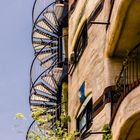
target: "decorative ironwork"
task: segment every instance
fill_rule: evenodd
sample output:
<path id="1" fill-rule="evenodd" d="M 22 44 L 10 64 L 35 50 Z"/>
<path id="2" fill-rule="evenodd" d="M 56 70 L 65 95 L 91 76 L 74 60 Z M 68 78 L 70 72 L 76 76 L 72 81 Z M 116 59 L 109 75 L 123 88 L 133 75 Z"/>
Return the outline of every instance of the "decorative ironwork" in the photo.
<path id="1" fill-rule="evenodd" d="M 58 120 L 61 113 L 61 82 L 63 78 L 65 78 L 67 72 L 63 72 L 67 70 L 66 68 L 67 63 L 64 55 L 62 51 L 63 49 L 63 45 L 62 41 L 65 36 L 63 36 L 62 32 L 62 28 L 60 16 L 62 15 L 64 19 L 66 17 L 65 13 L 63 16 L 63 10 L 66 3 L 65 1 L 59 0 L 51 0 L 51 3 L 47 1 L 37 0 L 35 0 L 35 2 L 33 6 L 32 19 L 33 17 L 32 39 L 32 43 L 34 50 L 34 54 L 35 56 L 32 62 L 30 70 L 30 91 L 29 102 L 31 109 L 32 113 L 33 112 L 38 109 L 42 109 L 49 114 L 54 116 L 54 118 L 50 120 L 49 120 L 48 124 L 50 125 L 44 127 L 50 127 L 53 129 L 55 126 L 55 122 Z M 37 131 L 35 132 L 41 131 L 42 135 L 45 135 L 45 132 L 42 127 L 38 126 L 35 121 L 33 121 L 29 128 L 26 136 L 26 140 L 29 140 L 28 135 L 32 130 Z M 41 5 L 43 6 L 39 9 L 37 8 Z"/>
<path id="2" fill-rule="evenodd" d="M 139 85 L 140 85 L 140 44 L 138 44 L 128 55 L 126 59 L 124 61 L 122 69 L 116 84 L 114 93 L 112 93 L 112 100 L 111 98 L 112 106 L 112 119 L 111 124 L 114 118 L 118 108 L 123 99 L 135 88 Z"/>

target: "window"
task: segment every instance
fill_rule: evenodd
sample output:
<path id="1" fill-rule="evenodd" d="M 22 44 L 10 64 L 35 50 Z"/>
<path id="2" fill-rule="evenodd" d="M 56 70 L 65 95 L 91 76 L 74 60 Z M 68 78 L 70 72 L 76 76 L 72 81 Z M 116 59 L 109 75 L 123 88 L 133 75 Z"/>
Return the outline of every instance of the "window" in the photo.
<path id="1" fill-rule="evenodd" d="M 84 81 L 79 90 L 80 94 L 80 102 L 82 103 L 84 101 L 85 97 L 85 83 Z"/>
<path id="2" fill-rule="evenodd" d="M 82 25 L 82 28 L 81 29 L 78 37 L 74 46 L 73 52 L 71 53 L 70 57 L 70 61 L 69 72 L 71 76 L 72 74 L 73 73 L 75 68 L 77 64 L 80 59 L 80 56 L 81 58 L 83 51 L 84 53 L 84 50 L 87 45 L 87 40 L 88 42 L 87 35 L 87 22 L 86 19 Z"/>
<path id="3" fill-rule="evenodd" d="M 87 129 L 88 131 L 88 129 L 90 126 L 92 118 L 92 99 L 90 99 L 90 100 L 83 111 L 79 116 L 77 119 L 77 130 L 82 133 L 84 133 Z"/>
<path id="4" fill-rule="evenodd" d="M 87 44 L 87 25 L 84 25 L 84 26 L 80 35 L 76 43 L 75 50 L 74 48 L 75 58 L 75 62 L 78 62 L 80 58 L 80 57 L 82 54 Z"/>

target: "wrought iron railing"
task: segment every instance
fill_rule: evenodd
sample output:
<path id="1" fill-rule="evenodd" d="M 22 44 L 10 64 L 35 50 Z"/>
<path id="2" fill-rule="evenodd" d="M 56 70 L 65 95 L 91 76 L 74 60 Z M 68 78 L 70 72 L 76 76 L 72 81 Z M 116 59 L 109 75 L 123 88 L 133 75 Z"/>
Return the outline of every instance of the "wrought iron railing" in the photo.
<path id="1" fill-rule="evenodd" d="M 112 121 L 113 119 L 114 118 L 118 108 L 123 99 L 135 88 L 139 85 L 140 85 L 140 44 L 138 44 L 128 55 L 126 59 L 124 60 L 123 65 L 121 72 L 119 76 L 116 84 L 114 93 L 112 93 Z"/>
<path id="2" fill-rule="evenodd" d="M 64 55 L 62 50 L 65 49 L 62 47 L 64 47 L 62 42 L 64 38 L 66 35 L 63 36 L 62 31 L 62 27 L 61 22 L 63 22 L 59 19 L 62 14 L 64 19 L 66 15 L 65 13 L 63 16 L 63 10 L 65 6 L 66 2 L 62 0 L 53 0 L 47 1 L 39 0 L 35 0 L 35 2 L 33 8 L 32 19 L 33 17 L 32 39 L 32 43 L 35 54 L 35 56 L 32 62 L 30 70 L 30 91 L 29 102 L 31 109 L 32 112 L 36 111 L 37 109 L 41 109 L 51 115 L 54 115 L 55 117 L 49 121 L 50 126 L 48 124 L 48 127 L 53 127 L 51 128 L 55 127 L 55 123 L 58 118 L 59 120 L 59 117 L 61 113 L 61 82 L 63 78 L 65 78 L 67 72 L 63 72 L 66 71 L 67 63 Z M 29 140 L 28 134 L 33 130 L 37 132 L 41 132 L 42 136 L 46 133 L 45 132 L 42 127 L 38 126 L 37 122 L 33 121 L 29 128 L 26 136 L 26 140 Z M 42 5 L 41 7 L 39 6 Z"/>

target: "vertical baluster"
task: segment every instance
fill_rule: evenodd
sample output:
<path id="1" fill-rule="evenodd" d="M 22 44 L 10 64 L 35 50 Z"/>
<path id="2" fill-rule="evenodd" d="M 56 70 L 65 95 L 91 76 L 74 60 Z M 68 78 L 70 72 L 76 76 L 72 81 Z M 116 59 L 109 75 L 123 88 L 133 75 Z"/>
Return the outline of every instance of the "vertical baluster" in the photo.
<path id="1" fill-rule="evenodd" d="M 129 90 L 129 77 L 128 74 L 129 76 L 128 65 L 128 61 L 127 59 L 126 66 L 126 92 L 130 91 Z"/>
<path id="2" fill-rule="evenodd" d="M 128 69 L 129 73 L 128 78 L 129 76 L 129 91 L 131 87 L 131 61 L 128 57 Z"/>
<path id="3" fill-rule="evenodd" d="M 132 84 L 132 88 L 134 88 L 134 83 L 135 81 L 134 76 L 135 72 L 134 74 L 135 69 L 134 64 L 135 59 L 134 61 L 135 50 L 134 53 L 132 55 L 132 73 L 133 71 L 132 80 L 133 80 Z"/>
<path id="4" fill-rule="evenodd" d="M 123 90 L 124 88 L 123 95 L 123 99 L 126 93 L 126 66 L 124 66 L 123 77 L 124 75 L 123 86 Z M 126 65 L 126 64 L 125 63 L 125 65 Z"/>
<path id="5" fill-rule="evenodd" d="M 140 83 L 140 53 L 139 55 L 140 51 L 140 46 L 136 49 L 139 50 L 137 52 L 137 56 L 138 60 L 137 58 L 138 62 L 137 60 L 138 65 L 137 63 L 138 67 L 138 69 L 137 67 L 138 71 L 138 79 L 137 77 L 139 85 Z"/>
<path id="6" fill-rule="evenodd" d="M 136 50 L 136 78 L 138 84 L 138 47 Z"/>

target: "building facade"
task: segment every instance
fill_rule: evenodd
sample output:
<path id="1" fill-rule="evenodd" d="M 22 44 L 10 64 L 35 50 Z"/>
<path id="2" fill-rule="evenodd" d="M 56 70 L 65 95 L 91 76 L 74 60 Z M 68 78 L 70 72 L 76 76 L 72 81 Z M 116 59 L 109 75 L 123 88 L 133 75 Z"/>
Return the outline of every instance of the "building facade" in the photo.
<path id="1" fill-rule="evenodd" d="M 68 88 L 68 113 L 71 118 L 71 122 L 69 125 L 69 131 L 77 130 L 81 132 L 82 136 L 81 139 L 94 140 L 102 140 L 103 130 L 105 126 L 109 126 L 111 135 L 113 140 L 136 140 L 140 139 L 140 131 L 139 127 L 140 121 L 140 85 L 140 41 L 139 34 L 140 30 L 139 26 L 140 22 L 140 1 L 126 0 L 69 0 L 69 34 L 68 47 L 69 65 Z"/>
<path id="2" fill-rule="evenodd" d="M 53 117 L 45 127 L 41 129 L 43 135 L 46 134 L 45 130 L 46 126 L 48 128 L 55 129 L 56 123 L 62 113 L 70 116 L 71 121 L 68 125 L 68 132 L 79 131 L 81 135 L 76 139 L 95 140 L 104 140 L 104 137 L 109 136 L 113 140 L 140 140 L 140 134 L 140 61 L 140 1 L 138 0 L 68 0 L 36 0 L 33 7 L 33 19 L 32 40 L 33 48 L 36 54 L 31 66 L 30 75 L 31 83 L 29 101 L 32 113 L 33 112 L 38 109 L 43 109 L 44 113 L 39 117 L 44 118 L 46 113 L 50 114 Z M 26 140 L 30 140 L 28 134 L 33 130 L 37 132 L 40 130 L 40 127 L 34 120 L 28 130 Z"/>

